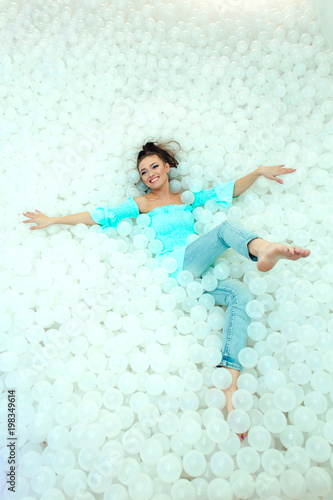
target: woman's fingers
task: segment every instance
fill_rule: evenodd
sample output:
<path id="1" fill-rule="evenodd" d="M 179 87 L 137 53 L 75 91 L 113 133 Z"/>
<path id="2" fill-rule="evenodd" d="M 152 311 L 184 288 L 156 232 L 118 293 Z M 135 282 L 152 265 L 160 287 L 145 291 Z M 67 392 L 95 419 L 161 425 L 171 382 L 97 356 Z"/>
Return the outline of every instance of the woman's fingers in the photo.
<path id="1" fill-rule="evenodd" d="M 49 219 L 45 214 L 40 211 L 36 209 L 36 211 L 34 212 L 24 212 L 23 215 L 24 215 L 29 219 L 21 222 L 28 223 L 33 223 L 36 225 L 28 228 L 31 230 L 41 229 L 48 226 L 48 219 Z"/>
<path id="2" fill-rule="evenodd" d="M 281 165 L 277 166 L 265 167 L 263 168 L 268 170 L 263 170 L 262 174 L 266 177 L 271 180 L 275 180 L 281 184 L 283 184 L 283 180 L 277 179 L 277 176 L 292 173 L 296 171 L 296 169 L 291 169 L 281 168 L 285 165 Z"/>
<path id="3" fill-rule="evenodd" d="M 263 168 L 274 169 L 278 169 L 282 172 L 292 172 L 297 170 L 295 169 L 289 168 L 285 168 L 284 169 L 285 165 L 278 165 L 274 166 L 270 166 L 266 167 Z"/>
<path id="4" fill-rule="evenodd" d="M 282 174 L 291 173 L 297 170 L 295 169 L 289 169 L 281 168 L 281 172 Z"/>
<path id="5" fill-rule="evenodd" d="M 38 225 L 36 226 L 31 227 L 28 229 L 35 229 L 39 227 L 39 223 L 38 220 L 34 220 L 42 213 L 40 211 L 36 210 L 36 212 L 32 212 L 26 211 L 28 212 L 23 212 L 23 215 L 29 219 L 27 220 L 21 221 L 24 223 L 34 223 Z M 40 213 L 35 213 L 38 212 Z"/>
<path id="6" fill-rule="evenodd" d="M 293 172 L 297 169 L 284 168 L 283 166 L 279 166 L 277 167 L 273 167 L 271 168 L 276 168 L 282 173 L 286 173 Z"/>
<path id="7" fill-rule="evenodd" d="M 266 175 L 266 179 L 267 178 L 270 180 L 276 181 L 277 182 L 282 183 L 284 182 L 276 177 L 277 174 L 273 175 L 275 174 L 269 174 L 271 175 Z"/>

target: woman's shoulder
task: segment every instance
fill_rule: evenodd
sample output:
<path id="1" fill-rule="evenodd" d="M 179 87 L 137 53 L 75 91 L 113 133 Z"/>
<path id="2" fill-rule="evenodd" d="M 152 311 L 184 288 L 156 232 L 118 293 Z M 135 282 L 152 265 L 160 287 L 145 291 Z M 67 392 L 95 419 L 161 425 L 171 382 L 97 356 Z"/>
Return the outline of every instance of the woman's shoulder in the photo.
<path id="1" fill-rule="evenodd" d="M 137 203 L 140 213 L 144 213 L 148 211 L 149 211 L 148 201 L 146 198 L 146 196 L 139 196 L 141 197 L 136 197 L 132 199 Z"/>

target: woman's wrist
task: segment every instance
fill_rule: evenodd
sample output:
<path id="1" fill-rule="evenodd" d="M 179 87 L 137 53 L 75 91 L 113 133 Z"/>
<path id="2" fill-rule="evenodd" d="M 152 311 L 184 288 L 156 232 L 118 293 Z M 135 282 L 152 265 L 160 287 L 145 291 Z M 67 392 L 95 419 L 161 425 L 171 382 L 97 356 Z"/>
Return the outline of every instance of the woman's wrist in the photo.
<path id="1" fill-rule="evenodd" d="M 48 221 L 47 222 L 48 226 L 55 224 L 59 223 L 58 222 L 58 218 L 56 217 L 48 217 Z"/>

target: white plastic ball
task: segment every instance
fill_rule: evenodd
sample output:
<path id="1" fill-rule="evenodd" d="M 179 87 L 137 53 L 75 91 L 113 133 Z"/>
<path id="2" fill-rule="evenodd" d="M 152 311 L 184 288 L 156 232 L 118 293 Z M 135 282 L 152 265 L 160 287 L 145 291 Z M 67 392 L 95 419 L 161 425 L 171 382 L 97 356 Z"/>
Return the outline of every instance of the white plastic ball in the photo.
<path id="1" fill-rule="evenodd" d="M 251 497 L 254 491 L 254 480 L 250 473 L 244 470 L 237 470 L 233 472 L 230 478 L 230 482 L 235 496 L 239 498 L 247 499 Z"/>
<path id="2" fill-rule="evenodd" d="M 31 478 L 31 485 L 33 489 L 36 493 L 41 493 L 45 492 L 50 489 L 54 486 L 56 481 L 56 477 L 55 473 L 51 467 L 45 466 L 41 466 L 36 469 Z"/>
<path id="3" fill-rule="evenodd" d="M 236 458 L 236 462 L 239 468 L 240 469 L 253 474 L 259 470 L 260 464 L 260 457 L 258 452 L 254 449 L 250 447 L 246 446 L 240 449 L 237 453 Z"/>
<path id="4" fill-rule="evenodd" d="M 147 474 L 141 473 L 137 473 L 131 477 L 128 487 L 128 491 L 131 498 L 137 500 L 143 500 L 147 498 L 151 497 L 154 490 L 154 486 L 153 481 Z"/>
<path id="5" fill-rule="evenodd" d="M 320 436 L 311 436 L 306 442 L 306 448 L 312 460 L 317 463 L 322 463 L 328 461 L 331 455 L 331 449 L 330 445 L 326 441 L 324 437 Z"/>
<path id="6" fill-rule="evenodd" d="M 173 483 L 178 480 L 181 474 L 182 467 L 182 463 L 176 455 L 172 453 L 168 453 L 161 458 L 157 463 L 157 472 L 158 476 L 163 482 L 168 483 Z"/>
<path id="7" fill-rule="evenodd" d="M 268 449 L 262 453 L 261 460 L 263 469 L 271 476 L 279 476 L 285 470 L 286 466 L 286 462 L 284 454 L 281 451 L 273 449 Z"/>
<path id="8" fill-rule="evenodd" d="M 223 443 L 228 439 L 230 431 L 229 426 L 230 425 L 229 420 L 227 424 L 227 422 L 221 418 L 215 418 L 211 419 L 208 423 L 206 427 L 207 435 L 210 440 L 215 443 Z M 230 423 L 234 426 L 238 428 L 241 426 L 246 427 L 247 422 L 243 422 L 241 418 L 236 418 Z M 243 432 L 242 430 L 238 432 Z"/>
<path id="9" fill-rule="evenodd" d="M 196 450 L 191 450 L 184 455 L 183 460 L 183 466 L 186 473 L 193 477 L 197 477 L 201 476 L 204 472 L 206 468 L 206 459 L 204 455 Z"/>
<path id="10" fill-rule="evenodd" d="M 293 470 L 286 470 L 282 472 L 280 482 L 282 491 L 286 495 L 290 495 L 291 497 L 295 497 L 299 496 L 302 492 L 304 487 L 304 480 L 303 476 L 300 472 Z"/>
<path id="11" fill-rule="evenodd" d="M 231 430 L 237 434 L 246 432 L 249 428 L 250 426 L 250 419 L 247 413 L 243 410 L 239 409 L 234 409 L 236 410 L 233 410 L 228 414 L 227 421 L 229 425 Z"/>
<path id="12" fill-rule="evenodd" d="M 212 471 L 215 476 L 226 479 L 230 477 L 230 476 L 234 470 L 234 462 L 231 456 L 227 453 L 220 451 L 216 451 L 211 457 L 210 462 L 210 466 Z"/>
<path id="13" fill-rule="evenodd" d="M 207 490 L 207 496 L 208 500 L 219 500 L 221 490 L 223 493 L 225 500 L 232 500 L 234 496 L 232 487 L 229 482 L 225 479 L 221 478 L 216 478 L 209 482 L 209 484 Z"/>
<path id="14" fill-rule="evenodd" d="M 307 486 L 310 492 L 316 495 L 322 496 L 329 495 L 332 490 L 332 479 L 328 471 L 320 467 L 314 466 L 306 471 L 305 477 Z"/>
<path id="15" fill-rule="evenodd" d="M 303 432 L 310 432 L 316 428 L 317 422 L 317 417 L 314 411 L 309 408 L 301 407 L 297 407 L 293 413 L 293 422 L 296 428 Z"/>
<path id="16" fill-rule="evenodd" d="M 253 398 L 252 396 L 247 390 L 243 389 L 237 389 L 232 396 L 232 403 L 235 409 L 241 409 L 247 411 L 251 409 L 253 405 Z"/>
<path id="17" fill-rule="evenodd" d="M 245 347 L 239 352 L 238 359 L 241 364 L 244 368 L 252 368 L 257 365 L 258 360 L 258 356 L 257 352 L 253 349 L 248 347 Z"/>

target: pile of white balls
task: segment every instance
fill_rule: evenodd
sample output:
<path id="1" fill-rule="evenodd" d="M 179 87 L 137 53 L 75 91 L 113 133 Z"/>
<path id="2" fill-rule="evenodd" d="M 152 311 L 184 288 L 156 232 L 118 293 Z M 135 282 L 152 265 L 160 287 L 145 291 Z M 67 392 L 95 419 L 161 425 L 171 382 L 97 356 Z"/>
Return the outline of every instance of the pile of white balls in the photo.
<path id="1" fill-rule="evenodd" d="M 3 1 L 0 18 L 2 36 L 0 104 L 2 110 L 1 183 L 3 206 L 1 235 L 0 366 L 1 416 L 0 498 L 27 500 L 238 500 L 332 499 L 333 433 L 333 239 L 332 190 L 333 110 L 332 55 L 320 27 L 315 7 L 310 0 L 241 1 L 144 1 L 62 0 L 53 3 L 42 0 Z M 102 204 L 116 206 L 128 198 L 144 194 L 133 159 L 147 138 L 179 141 L 182 147 L 179 167 L 171 173 L 172 192 L 197 191 L 244 176 L 259 166 L 284 164 L 297 172 L 282 178 L 284 185 L 261 178 L 226 211 L 212 201 L 194 210 L 195 230 L 200 236 L 228 217 L 267 239 L 310 248 L 311 257 L 294 262 L 281 261 L 268 273 L 260 273 L 254 263 L 228 249 L 198 280 L 185 270 L 175 279 L 169 276 L 175 266 L 171 258 L 160 267 L 154 256 L 161 250 L 147 215 L 125 220 L 104 234 L 99 226 L 51 226 L 45 230 L 29 231 L 22 212 L 37 209 L 52 217 L 88 211 Z M 215 366 L 220 362 L 225 309 L 217 306 L 209 292 L 226 277 L 244 282 L 255 297 L 246 308 L 252 321 L 248 329 L 248 343 L 238 356 L 243 367 L 233 399 L 235 410 L 226 415 L 224 390 L 232 383 L 229 371 Z M 8 489 L 8 390 L 16 390 L 15 415 L 15 494 Z M 248 431 L 248 436 L 242 444 L 236 434 Z"/>

